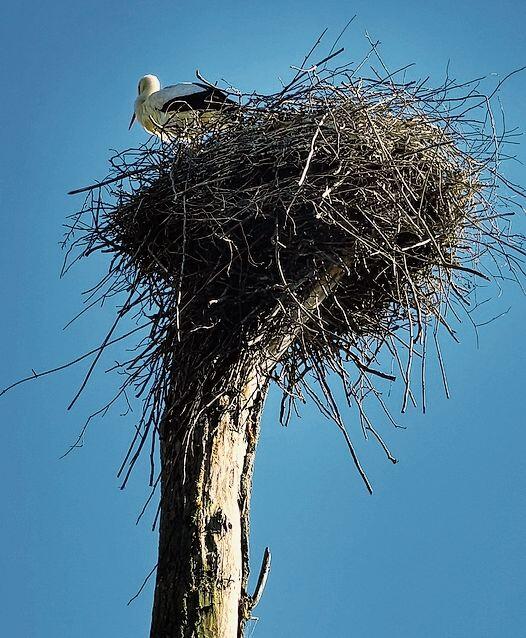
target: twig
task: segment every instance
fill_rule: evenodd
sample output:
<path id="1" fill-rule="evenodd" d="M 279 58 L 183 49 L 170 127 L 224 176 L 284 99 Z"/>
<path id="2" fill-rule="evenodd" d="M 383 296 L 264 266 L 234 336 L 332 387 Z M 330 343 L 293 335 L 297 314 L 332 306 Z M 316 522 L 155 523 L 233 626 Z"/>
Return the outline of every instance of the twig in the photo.
<path id="1" fill-rule="evenodd" d="M 271 553 L 269 547 L 266 547 L 264 553 L 260 570 L 256 586 L 253 594 L 250 600 L 250 611 L 252 611 L 259 603 L 264 591 L 271 567 Z"/>

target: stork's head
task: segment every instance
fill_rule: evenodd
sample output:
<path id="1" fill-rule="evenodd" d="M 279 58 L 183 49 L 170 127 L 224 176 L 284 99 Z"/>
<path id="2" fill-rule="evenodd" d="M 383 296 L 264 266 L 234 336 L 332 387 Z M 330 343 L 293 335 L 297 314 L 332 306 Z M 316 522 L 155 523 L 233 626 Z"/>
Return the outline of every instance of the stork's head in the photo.
<path id="1" fill-rule="evenodd" d="M 141 104 L 152 94 L 160 90 L 161 87 L 159 79 L 154 75 L 149 74 L 140 78 L 138 85 L 138 96 L 135 102 L 135 111 L 132 117 L 129 126 L 130 130 L 136 118 L 136 112 L 138 103 Z"/>
<path id="2" fill-rule="evenodd" d="M 147 97 L 153 93 L 160 90 L 160 82 L 158 78 L 154 75 L 149 74 L 142 77 L 139 81 L 138 88 L 138 92 L 139 96 Z"/>

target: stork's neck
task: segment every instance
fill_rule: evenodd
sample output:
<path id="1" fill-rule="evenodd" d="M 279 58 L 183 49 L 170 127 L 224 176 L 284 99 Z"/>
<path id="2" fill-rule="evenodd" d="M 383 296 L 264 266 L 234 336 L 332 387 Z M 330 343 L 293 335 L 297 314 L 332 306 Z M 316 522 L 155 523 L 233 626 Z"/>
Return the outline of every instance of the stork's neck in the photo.
<path id="1" fill-rule="evenodd" d="M 138 99 L 142 99 L 143 101 L 149 97 L 151 95 L 159 90 L 159 88 L 152 83 L 152 84 L 147 84 L 143 89 L 141 93 L 138 97 Z"/>
<path id="2" fill-rule="evenodd" d="M 153 85 L 147 84 L 149 85 L 144 86 L 141 92 L 138 96 L 135 101 L 135 110 L 137 114 L 137 109 L 142 107 L 149 96 L 156 92 L 158 89 Z"/>

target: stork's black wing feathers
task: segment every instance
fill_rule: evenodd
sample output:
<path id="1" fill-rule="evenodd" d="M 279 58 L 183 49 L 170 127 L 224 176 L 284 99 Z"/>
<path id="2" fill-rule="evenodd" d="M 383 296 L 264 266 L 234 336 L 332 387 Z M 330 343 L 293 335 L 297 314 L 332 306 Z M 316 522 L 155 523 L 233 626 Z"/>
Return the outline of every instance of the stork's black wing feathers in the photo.
<path id="1" fill-rule="evenodd" d="M 204 90 L 191 93 L 187 95 L 173 98 L 165 102 L 160 109 L 162 112 L 182 112 L 192 110 L 200 111 L 205 110 L 225 110 L 235 105 L 235 102 L 228 98 L 224 92 L 217 88 L 198 83 L 193 83 Z"/>

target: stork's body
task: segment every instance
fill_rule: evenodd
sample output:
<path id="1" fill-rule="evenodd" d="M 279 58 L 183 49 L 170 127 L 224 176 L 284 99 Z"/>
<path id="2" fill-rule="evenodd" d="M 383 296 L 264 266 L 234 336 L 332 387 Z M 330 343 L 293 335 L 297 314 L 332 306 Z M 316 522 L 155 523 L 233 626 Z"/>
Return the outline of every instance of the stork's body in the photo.
<path id="1" fill-rule="evenodd" d="M 138 87 L 138 96 L 135 101 L 134 115 L 130 124 L 130 128 L 136 118 L 146 131 L 165 139 L 172 139 L 178 137 L 189 137 L 202 132 L 205 125 L 218 120 L 221 116 L 221 111 L 230 108 L 234 103 L 221 91 L 215 87 L 204 84 L 187 82 L 175 84 L 161 89 L 159 79 L 153 75 L 146 75 L 140 79 Z"/>

